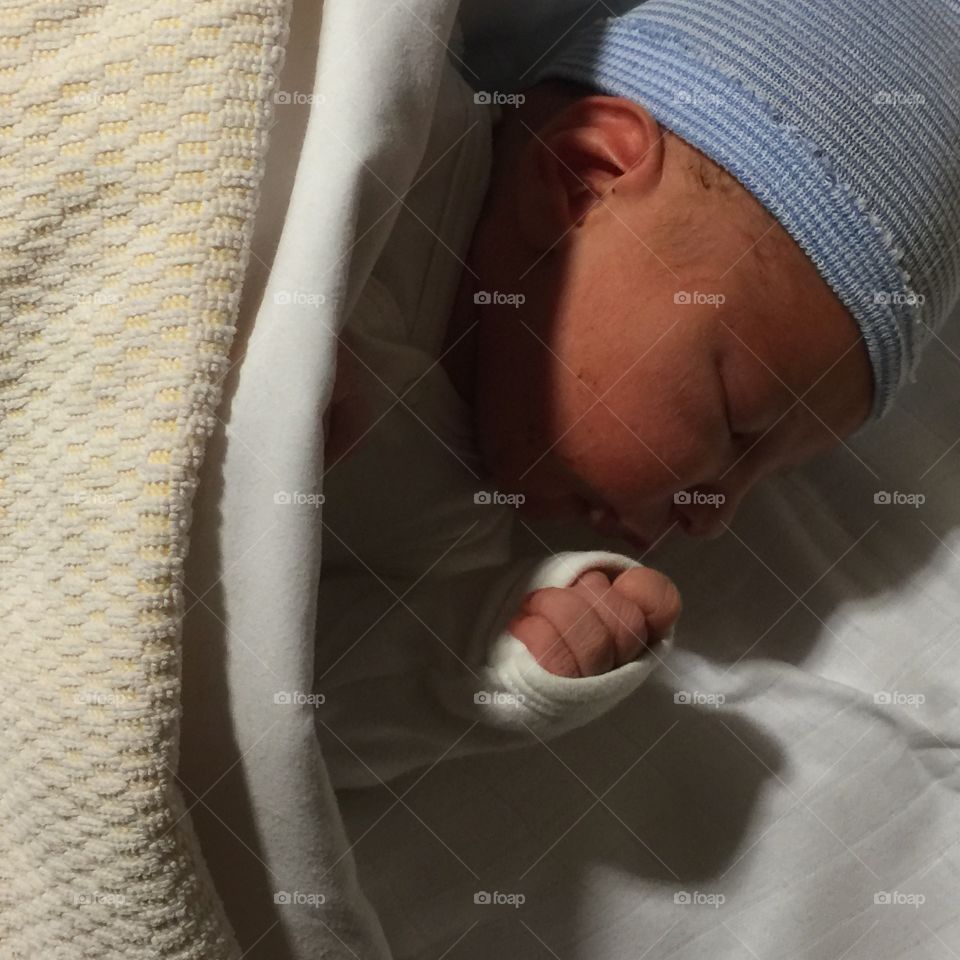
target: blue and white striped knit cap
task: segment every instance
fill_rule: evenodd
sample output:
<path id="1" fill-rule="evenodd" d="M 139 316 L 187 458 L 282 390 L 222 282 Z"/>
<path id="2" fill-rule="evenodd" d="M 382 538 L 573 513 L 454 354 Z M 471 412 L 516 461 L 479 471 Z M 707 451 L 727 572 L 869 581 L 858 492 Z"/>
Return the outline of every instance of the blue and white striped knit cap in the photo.
<path id="1" fill-rule="evenodd" d="M 897 391 L 913 377 L 922 349 L 955 305 L 960 287 L 960 0 L 649 0 L 626 14 L 587 25 L 540 71 L 537 80 L 566 79 L 641 103 L 660 123 L 734 175 L 792 235 L 858 323 L 871 360 L 876 390 L 871 420 L 886 414 Z"/>

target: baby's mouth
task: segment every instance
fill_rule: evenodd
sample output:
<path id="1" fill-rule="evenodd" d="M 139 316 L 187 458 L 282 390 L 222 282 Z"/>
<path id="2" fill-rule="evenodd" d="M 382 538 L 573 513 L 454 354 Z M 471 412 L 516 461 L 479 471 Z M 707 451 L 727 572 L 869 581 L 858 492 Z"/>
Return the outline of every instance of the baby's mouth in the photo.
<path id="1" fill-rule="evenodd" d="M 609 507 L 589 506 L 586 512 L 588 521 L 593 528 L 603 536 L 619 536 L 620 525 L 616 514 Z"/>
<path id="2" fill-rule="evenodd" d="M 629 530 L 622 524 L 616 512 L 607 506 L 593 506 L 588 504 L 586 512 L 587 518 L 592 527 L 603 536 L 620 538 L 628 542 L 636 549 L 642 552 L 648 550 L 651 542 Z"/>
<path id="3" fill-rule="evenodd" d="M 621 522 L 620 517 L 614 509 L 602 503 L 598 504 L 596 499 L 577 494 L 556 499 L 540 500 L 530 496 L 519 510 L 532 519 L 554 519 L 575 514 L 583 516 L 594 530 L 602 536 L 624 540 L 639 552 L 647 552 L 656 540 L 641 535 L 631 530 Z"/>

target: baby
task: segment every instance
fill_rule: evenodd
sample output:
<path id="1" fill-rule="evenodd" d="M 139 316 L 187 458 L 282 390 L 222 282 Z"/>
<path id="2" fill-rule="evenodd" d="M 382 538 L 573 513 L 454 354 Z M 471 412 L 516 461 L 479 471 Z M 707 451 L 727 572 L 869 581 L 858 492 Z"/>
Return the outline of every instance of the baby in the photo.
<path id="1" fill-rule="evenodd" d="M 583 28 L 508 108 L 484 107 L 452 72 L 439 92 L 433 136 L 388 246 L 341 341 L 336 391 L 327 422 L 327 520 L 318 689 L 356 685 L 376 707 L 368 721 L 351 720 L 349 752 L 385 778 L 438 755 L 429 727 L 455 715 L 446 744 L 473 726 L 550 736 L 597 716 L 636 687 L 670 647 L 680 594 L 667 578 L 622 552 L 570 553 L 518 565 L 509 543 L 517 503 L 521 517 L 583 516 L 602 534 L 644 556 L 674 530 L 708 538 L 723 532 L 749 488 L 771 472 L 807 461 L 883 415 L 914 370 L 923 346 L 956 301 L 960 274 L 960 139 L 944 134 L 960 126 L 958 59 L 939 42 L 960 28 L 956 4 L 928 0 L 910 11 L 890 0 L 864 8 L 858 1 L 650 0 L 625 15 Z M 897 49 L 905 35 L 929 38 L 924 59 Z M 496 709 L 496 692 L 525 700 L 527 712 Z M 402 727 L 411 752 L 391 759 L 388 741 Z M 429 717 L 414 705 L 425 682 L 438 709 Z M 343 745 L 327 737 L 324 745 L 336 774 Z M 428 651 L 437 642 L 459 663 L 443 665 Z M 344 666 L 362 638 L 365 666 Z M 898 90 L 889 90 L 888 64 L 898 63 Z M 837 49 L 824 60 L 821 40 L 828 37 Z M 503 507 L 478 487 L 495 486 Z M 371 684 L 375 672 L 385 681 L 379 696 Z M 364 782 L 341 767 L 342 781 Z"/>

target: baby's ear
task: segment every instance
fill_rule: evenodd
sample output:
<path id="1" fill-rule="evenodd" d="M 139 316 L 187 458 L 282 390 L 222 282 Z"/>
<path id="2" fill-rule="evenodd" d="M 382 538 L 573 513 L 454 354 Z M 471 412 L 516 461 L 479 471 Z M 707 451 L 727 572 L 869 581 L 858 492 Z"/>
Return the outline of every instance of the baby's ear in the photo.
<path id="1" fill-rule="evenodd" d="M 660 180 L 664 156 L 661 127 L 645 108 L 625 98 L 596 95 L 579 98 L 565 107 L 541 129 L 534 132 L 522 153 L 516 184 L 516 194 L 522 229 L 535 246 L 545 249 L 552 246 L 573 227 L 584 222 L 594 207 L 606 202 L 615 189 L 625 200 L 652 191 Z"/>

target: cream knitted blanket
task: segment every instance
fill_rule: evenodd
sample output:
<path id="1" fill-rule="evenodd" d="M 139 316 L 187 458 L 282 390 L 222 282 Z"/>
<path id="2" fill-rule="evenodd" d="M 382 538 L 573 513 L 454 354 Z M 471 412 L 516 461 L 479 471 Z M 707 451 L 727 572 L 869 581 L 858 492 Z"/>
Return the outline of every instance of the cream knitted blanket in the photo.
<path id="1" fill-rule="evenodd" d="M 276 78 L 289 15 L 284 0 L 90 0 L 84 3 L 3 3 L 0 7 L 0 587 L 4 687 L 0 713 L 0 958 L 228 958 L 238 953 L 198 852 L 175 778 L 180 696 L 178 623 L 183 601 L 180 579 L 199 465 L 217 404 L 249 249 Z"/>

